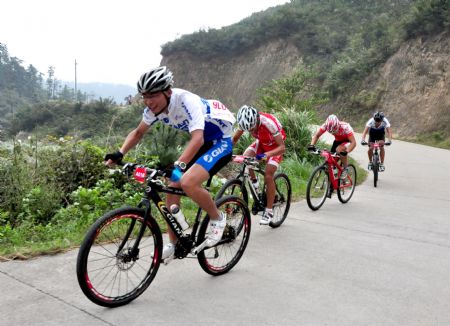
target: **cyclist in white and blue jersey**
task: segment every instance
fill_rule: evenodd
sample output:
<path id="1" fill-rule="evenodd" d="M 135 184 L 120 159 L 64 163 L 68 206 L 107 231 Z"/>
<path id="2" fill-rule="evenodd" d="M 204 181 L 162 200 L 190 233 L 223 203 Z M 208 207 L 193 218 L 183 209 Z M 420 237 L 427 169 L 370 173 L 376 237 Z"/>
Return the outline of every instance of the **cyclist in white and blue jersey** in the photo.
<path id="1" fill-rule="evenodd" d="M 158 122 L 166 124 L 174 128 L 190 133 L 190 140 L 174 165 L 170 186 L 182 188 L 189 197 L 210 215 L 210 232 L 207 238 L 207 245 L 212 246 L 220 241 L 226 224 L 226 217 L 219 212 L 209 192 L 202 187 L 202 183 L 217 172 L 231 160 L 232 154 L 232 143 L 231 139 L 232 127 L 235 121 L 234 115 L 219 101 L 202 99 L 197 95 L 183 89 L 173 88 L 173 74 L 165 66 L 161 66 L 144 73 L 140 78 L 137 84 L 138 91 L 141 95 L 146 106 L 143 114 L 143 118 L 138 127 L 129 133 L 119 151 L 105 156 L 106 164 L 110 165 L 121 160 L 125 154 L 137 144 L 152 125 Z M 170 228 L 168 228 L 170 243 L 164 246 L 162 260 L 174 256 L 176 237 Z M 180 197 L 167 193 L 166 202 L 167 207 L 175 204 L 180 205 Z"/>

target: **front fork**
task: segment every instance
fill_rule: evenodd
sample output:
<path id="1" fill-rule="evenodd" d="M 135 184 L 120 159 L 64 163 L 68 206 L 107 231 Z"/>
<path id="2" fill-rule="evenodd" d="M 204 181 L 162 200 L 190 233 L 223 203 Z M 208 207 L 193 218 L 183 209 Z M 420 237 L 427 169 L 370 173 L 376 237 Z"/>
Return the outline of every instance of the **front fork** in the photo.
<path id="1" fill-rule="evenodd" d="M 145 207 L 144 219 L 132 248 L 129 249 L 128 252 L 129 257 L 134 261 L 138 259 L 139 253 L 139 245 L 145 231 L 147 221 L 148 221 L 150 214 L 151 207 L 149 199 L 143 198 L 138 206 L 140 208 Z M 132 233 L 136 223 L 136 219 L 133 219 L 129 226 L 126 234 L 124 238 L 118 248 L 117 252 L 120 253 L 128 242 L 129 238 Z"/>

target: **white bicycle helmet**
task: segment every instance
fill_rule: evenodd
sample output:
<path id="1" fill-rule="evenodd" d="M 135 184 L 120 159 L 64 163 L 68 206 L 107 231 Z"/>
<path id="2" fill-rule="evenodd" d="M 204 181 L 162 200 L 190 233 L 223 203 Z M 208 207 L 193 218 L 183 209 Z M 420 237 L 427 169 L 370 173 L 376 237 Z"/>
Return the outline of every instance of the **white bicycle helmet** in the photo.
<path id="1" fill-rule="evenodd" d="M 255 127 L 257 123 L 258 113 L 257 109 L 251 106 L 243 105 L 239 110 L 237 114 L 237 121 L 240 129 L 244 130 L 245 131 L 249 131 Z"/>
<path id="2" fill-rule="evenodd" d="M 330 133 L 335 133 L 338 131 L 339 127 L 339 121 L 336 115 L 332 114 L 333 115 L 329 115 L 326 121 L 326 130 Z"/>
<path id="3" fill-rule="evenodd" d="M 173 76 L 172 71 L 168 70 L 166 66 L 161 66 L 156 68 L 155 68 L 146 73 L 142 74 L 137 83 L 137 88 L 139 93 L 143 94 L 144 93 L 149 93 L 161 91 L 165 90 L 173 85 Z"/>

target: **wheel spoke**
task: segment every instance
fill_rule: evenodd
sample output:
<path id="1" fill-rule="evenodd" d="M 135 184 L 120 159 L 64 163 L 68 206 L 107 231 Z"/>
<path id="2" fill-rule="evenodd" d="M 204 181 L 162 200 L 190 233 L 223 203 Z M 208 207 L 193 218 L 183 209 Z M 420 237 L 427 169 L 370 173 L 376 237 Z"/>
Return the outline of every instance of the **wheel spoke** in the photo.
<path id="1" fill-rule="evenodd" d="M 132 254 L 139 231 L 143 225 L 143 210 L 133 209 L 119 209 L 103 216 L 96 222 L 88 233 L 80 249 L 77 264 L 77 273 L 80 286 L 88 298 L 100 305 L 112 307 L 127 303 L 141 294 L 153 279 L 159 266 L 159 260 L 152 259 L 157 247 L 161 248 L 157 241 L 162 241 L 159 229 L 154 221 L 153 222 L 157 230 L 155 235 L 149 224 L 146 224 L 144 234 L 139 244 L 137 255 Z M 129 233 L 131 224 L 133 228 Z"/>
<path id="2" fill-rule="evenodd" d="M 227 214 L 227 225 L 225 229 L 223 239 L 229 239 L 229 241 L 224 241 L 212 248 L 208 248 L 198 254 L 198 259 L 201 266 L 207 273 L 214 275 L 219 275 L 227 272 L 239 261 L 246 247 L 249 237 L 251 224 L 248 210 L 246 204 L 241 200 L 237 200 L 237 197 L 232 196 L 220 198 L 218 206 L 219 210 Z M 202 225 L 199 236 L 199 241 L 202 242 L 208 232 L 208 228 L 209 221 L 205 220 Z"/>

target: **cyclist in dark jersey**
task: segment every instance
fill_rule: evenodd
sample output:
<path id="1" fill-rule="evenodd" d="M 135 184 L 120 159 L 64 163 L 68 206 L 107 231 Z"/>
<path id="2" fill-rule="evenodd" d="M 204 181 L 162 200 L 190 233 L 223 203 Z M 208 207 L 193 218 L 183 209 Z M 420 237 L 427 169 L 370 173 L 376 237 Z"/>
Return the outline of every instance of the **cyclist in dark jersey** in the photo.
<path id="1" fill-rule="evenodd" d="M 385 117 L 383 112 L 376 112 L 371 119 L 367 122 L 363 133 L 362 138 L 361 144 L 366 145 L 367 143 L 365 139 L 368 132 L 369 134 L 369 143 L 368 156 L 369 160 L 368 169 L 372 170 L 373 143 L 378 142 L 380 146 L 380 160 L 379 171 L 384 171 L 385 169 L 384 163 L 385 157 L 385 151 L 384 147 L 386 130 L 388 133 L 388 140 L 385 144 L 392 144 L 392 133 L 391 126 L 387 118 Z"/>

